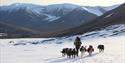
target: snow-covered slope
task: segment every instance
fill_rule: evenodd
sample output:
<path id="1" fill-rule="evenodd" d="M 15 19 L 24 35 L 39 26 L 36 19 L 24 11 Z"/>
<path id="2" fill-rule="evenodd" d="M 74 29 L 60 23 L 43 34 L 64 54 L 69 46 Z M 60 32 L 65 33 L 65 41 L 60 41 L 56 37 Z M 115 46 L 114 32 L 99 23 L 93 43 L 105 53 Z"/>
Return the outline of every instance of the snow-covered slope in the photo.
<path id="1" fill-rule="evenodd" d="M 21 45 L 30 45 L 28 44 L 32 45 L 45 44 L 60 44 L 73 41 L 77 35 L 74 36 L 67 36 L 63 37 L 51 38 L 31 38 L 33 39 L 28 38 L 24 38 L 20 39 L 22 38 L 18 39 L 5 39 L 7 40 L 3 39 L 0 39 L 1 42 L 0 45 L 2 45 L 6 43 L 9 43 L 10 41 L 14 42 L 9 44 L 10 46 L 10 44 L 14 46 Z M 103 38 L 115 36 L 125 36 L 125 25 L 123 24 L 118 24 L 120 25 L 115 25 L 109 26 L 103 29 L 95 31 L 89 32 L 78 36 L 82 37 L 80 38 L 84 40 L 90 39 L 92 39 L 101 38 L 99 37 Z"/>
<path id="2" fill-rule="evenodd" d="M 19 31 L 21 29 L 19 28 L 24 28 L 28 30 L 31 34 L 27 35 L 29 37 L 47 37 L 62 36 L 69 33 L 62 30 L 68 30 L 70 32 L 69 29 L 75 28 L 79 26 L 80 25 L 86 24 L 87 22 L 94 21 L 94 19 L 98 17 L 97 15 L 101 15 L 106 11 L 100 7 L 94 7 L 84 6 L 84 7 L 72 4 L 55 4 L 46 6 L 42 6 L 38 5 L 30 4 L 29 4 L 18 3 L 7 6 L 0 6 L 0 24 L 3 23 L 13 26 L 14 26 L 13 29 L 18 28 Z M 20 33 L 15 33 L 15 30 L 11 30 L 14 32 L 10 32 L 10 28 L 9 28 L 5 25 L 4 25 L 0 28 L 2 29 L 1 33 L 6 33 L 9 35 L 5 37 L 24 37 L 25 33 L 24 35 Z M 4 27 L 7 27 L 6 31 L 2 31 L 6 28 Z M 28 31 L 24 30 L 22 31 L 26 32 Z M 77 32 L 80 33 L 80 32 L 81 31 Z M 15 17 L 16 15 L 16 19 Z M 32 33 L 31 31 L 32 29 Z M 81 32 L 83 32 L 82 30 Z"/>
<path id="3" fill-rule="evenodd" d="M 64 4 L 53 4 L 53 5 L 48 5 L 48 6 L 46 6 L 46 13 L 52 14 L 52 15 L 60 16 L 62 14 L 62 15 L 68 14 L 70 12 L 73 11 L 75 8 L 77 8 L 81 6 L 75 5 L 73 4 L 64 3 Z M 54 12 L 57 12 L 57 13 Z M 57 14 L 57 13 L 59 13 Z"/>
<path id="4" fill-rule="evenodd" d="M 100 7 L 81 7 L 84 9 L 89 12 L 94 14 L 100 16 L 103 14 L 105 13 L 100 10 L 100 9 L 104 9 Z M 106 12 L 105 9 L 104 11 Z"/>
<path id="5" fill-rule="evenodd" d="M 114 6 L 104 7 L 103 8 L 108 11 L 116 8 L 120 6 L 121 5 L 112 5 Z"/>
<path id="6" fill-rule="evenodd" d="M 63 4 L 57 4 L 45 6 L 37 5 L 33 4 L 29 4 L 23 3 L 24 4 L 20 3 L 16 3 L 8 6 L 0 6 L 0 11 L 6 11 L 7 12 L 8 11 L 10 13 L 14 11 L 21 10 L 22 9 L 26 9 L 26 11 L 32 14 L 32 13 L 38 15 L 42 15 L 43 14 L 49 17 L 44 18 L 46 19 L 43 20 L 54 21 L 56 19 L 58 19 L 58 17 L 62 17 L 60 16 L 65 15 L 77 8 L 80 8 L 81 6 L 76 5 L 72 4 L 65 3 Z M 83 9 L 89 12 L 99 16 L 103 14 L 104 14 L 104 12 L 111 10 L 119 6 L 117 5 L 113 6 L 107 7 L 100 7 L 96 6 L 98 7 L 83 6 L 82 6 Z M 51 20 L 50 18 L 51 15 Z"/>
<path id="7" fill-rule="evenodd" d="M 62 48 L 67 47 L 73 48 L 74 47 L 73 45 L 73 41 L 75 40 L 69 41 L 71 42 L 67 41 L 63 41 L 66 43 L 62 44 L 45 44 L 33 45 L 29 45 L 21 46 L 23 45 L 17 46 L 12 46 L 9 42 L 8 44 L 8 40 L 4 39 L 5 40 L 0 40 L 0 44 L 2 43 L 5 45 L 0 45 L 0 62 L 3 63 L 124 63 L 125 61 L 125 45 L 124 47 L 125 43 L 125 35 L 123 36 L 118 36 L 102 38 L 101 36 L 99 39 L 99 37 L 95 39 L 96 38 L 91 39 L 93 38 L 89 38 L 86 40 L 82 39 L 82 45 L 86 46 L 93 45 L 95 50 L 93 54 L 92 52 L 92 56 L 88 56 L 88 53 L 84 53 L 86 54 L 81 58 L 80 56 L 75 58 L 71 58 L 71 59 L 64 57 L 62 57 L 60 52 Z M 102 53 L 98 53 L 97 45 L 98 46 L 100 44 L 104 44 L 105 46 L 105 51 Z M 20 40 L 21 39 L 16 39 L 16 40 Z M 37 40 L 39 39 L 35 39 L 35 40 Z M 34 40 L 34 39 L 30 39 L 33 40 Z M 15 39 L 13 40 L 15 41 Z"/>
<path id="8" fill-rule="evenodd" d="M 120 6 L 121 5 L 112 5 L 114 6 L 104 7 L 98 6 L 94 7 L 84 6 L 85 7 L 81 7 L 85 10 L 98 16 L 100 16 L 104 14 L 106 12 L 116 8 Z"/>
<path id="9" fill-rule="evenodd" d="M 8 6 L 1 6 L 1 9 L 0 10 L 5 10 L 5 11 L 9 10 L 10 12 L 16 10 L 23 9 L 21 8 L 26 8 L 26 9 L 36 13 L 42 14 L 40 13 L 46 13 L 53 14 L 53 12 L 61 12 L 59 11 L 64 12 L 65 15 L 66 13 L 71 11 L 78 7 L 80 7 L 80 6 L 72 4 L 65 4 L 67 3 L 63 4 L 57 4 L 44 6 L 32 4 L 20 3 L 16 3 Z"/>
<path id="10" fill-rule="evenodd" d="M 34 12 L 38 13 L 43 12 L 41 11 L 45 8 L 43 6 L 31 4 L 24 4 L 26 3 L 22 4 L 20 3 L 16 3 L 8 6 L 1 6 L 1 10 L 9 11 L 10 12 L 21 9 L 22 8 L 26 8 L 28 12 L 29 9 L 31 11 L 32 10 Z"/>
<path id="11" fill-rule="evenodd" d="M 70 12 L 77 7 L 79 7 L 77 5 L 69 4 L 59 4 L 44 6 L 32 4 L 30 4 L 22 3 L 24 4 L 20 3 L 16 3 L 8 6 L 2 6 L 0 7 L 1 9 L 0 10 L 1 12 L 4 11 L 11 13 L 11 12 L 16 11 L 23 9 L 24 9 L 30 14 L 34 14 L 39 16 L 40 15 L 44 15 L 47 17 L 43 20 L 48 21 L 53 21 L 57 19 L 63 15 L 64 15 Z"/>

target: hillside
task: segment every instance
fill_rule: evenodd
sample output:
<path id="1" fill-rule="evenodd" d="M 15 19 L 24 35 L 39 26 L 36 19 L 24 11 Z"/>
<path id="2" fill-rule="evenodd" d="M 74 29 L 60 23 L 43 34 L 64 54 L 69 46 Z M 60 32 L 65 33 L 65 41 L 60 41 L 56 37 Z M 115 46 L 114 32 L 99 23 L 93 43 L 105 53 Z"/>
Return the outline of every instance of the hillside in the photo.
<path id="1" fill-rule="evenodd" d="M 117 5 L 110 7 L 99 7 L 81 6 L 70 4 L 59 4 L 44 6 L 37 5 L 31 4 L 22 4 L 18 3 L 7 6 L 1 6 L 0 13 L 0 24 L 4 25 L 0 27 L 0 30 L 7 30 L 5 31 L 0 31 L 0 33 L 5 33 L 9 36 L 6 37 L 14 38 L 15 35 L 15 38 L 24 37 L 48 37 L 61 36 L 66 34 L 67 35 L 73 35 L 66 32 L 68 31 L 64 31 L 67 30 L 80 26 L 79 25 L 85 24 L 91 21 L 92 21 L 98 17 L 99 17 L 103 14 L 119 6 L 120 5 Z M 26 33 L 29 32 L 27 36 L 23 36 L 26 35 L 23 33 Z M 22 33 L 19 31 L 23 31 Z M 106 8 L 107 8 L 109 9 L 107 10 Z M 91 11 L 95 10 L 94 11 L 94 12 Z M 96 14 L 94 13 L 95 11 L 96 13 Z M 9 25 L 10 27 L 7 26 Z M 16 19 L 15 17 L 16 15 Z M 12 31 L 11 29 L 12 27 Z"/>
<path id="2" fill-rule="evenodd" d="M 92 31 L 101 29 L 102 28 L 106 27 L 110 25 L 117 24 L 122 24 L 120 23 L 125 24 L 125 17 L 124 19 L 125 15 L 125 10 L 124 12 L 125 8 L 125 4 L 123 4 L 117 8 L 105 13 L 101 16 L 96 18 L 96 19 L 83 24 L 77 27 L 71 28 L 72 29 L 67 29 L 63 31 L 50 33 L 51 34 L 53 34 L 53 36 L 59 36 L 70 35 L 81 34 Z"/>

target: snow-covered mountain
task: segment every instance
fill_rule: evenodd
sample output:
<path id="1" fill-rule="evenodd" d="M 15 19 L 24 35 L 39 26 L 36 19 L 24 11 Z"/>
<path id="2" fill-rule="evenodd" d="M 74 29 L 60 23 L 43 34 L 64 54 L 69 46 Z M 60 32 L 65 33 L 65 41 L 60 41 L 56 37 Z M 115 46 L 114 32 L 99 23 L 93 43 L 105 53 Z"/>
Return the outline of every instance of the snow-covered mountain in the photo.
<path id="1" fill-rule="evenodd" d="M 108 11 L 116 8 L 121 5 L 112 5 L 114 6 L 104 7 L 103 8 Z"/>
<path id="2" fill-rule="evenodd" d="M 77 5 L 64 3 L 65 4 L 55 4 L 46 6 L 46 11 L 44 11 L 48 14 L 54 15 L 57 16 L 61 16 L 67 14 L 72 11 L 76 8 L 81 7 Z"/>
<path id="3" fill-rule="evenodd" d="M 122 6 L 117 7 L 117 8 L 103 14 L 102 16 L 98 17 L 95 19 L 86 23 L 85 25 L 85 23 L 75 28 L 69 29 L 62 31 L 63 33 L 59 35 L 64 35 L 62 34 L 66 35 L 64 34 L 70 34 L 68 35 L 73 34 L 80 34 L 95 30 L 97 30 L 104 27 L 114 24 L 121 24 L 119 23 L 125 24 L 125 17 L 124 19 L 125 15 L 125 10 L 124 12 L 125 8 L 125 4 L 120 5 Z"/>
<path id="4" fill-rule="evenodd" d="M 24 4 L 26 3 L 22 4 L 20 3 L 16 3 L 8 6 L 1 6 L 1 10 L 12 12 L 13 11 L 18 10 L 22 8 L 27 8 L 25 9 L 30 10 L 34 12 L 38 13 L 42 12 L 43 8 L 44 10 L 43 6 L 31 4 Z"/>
<path id="5" fill-rule="evenodd" d="M 4 31 L 2 30 L 4 29 L 8 33 L 15 33 L 15 30 L 18 30 L 21 29 L 22 31 L 26 31 L 26 33 L 30 31 L 33 31 L 30 33 L 34 34 L 34 33 L 41 36 L 50 36 L 48 35 L 53 34 L 57 32 L 72 28 L 76 27 L 80 25 L 88 22 L 98 17 L 99 15 L 100 17 L 103 13 L 107 12 L 107 11 L 100 7 L 94 7 L 84 6 L 86 7 L 70 4 L 57 4 L 45 6 L 36 5 L 32 4 L 27 4 L 15 3 L 17 4 L 13 4 L 8 6 L 0 6 L 1 10 L 0 8 L 0 24 L 2 24 L 0 30 Z M 10 28 L 14 28 L 13 29 L 15 28 L 16 29 L 14 30 L 10 32 Z M 6 29 L 5 28 L 5 27 L 9 27 L 9 28 Z M 1 33 L 6 33 L 4 32 L 0 32 Z M 17 34 L 15 35 L 20 35 L 18 34 Z M 20 34 L 22 35 L 21 32 Z M 93 11 L 94 9 L 94 13 Z M 16 15 L 16 19 L 15 17 Z M 8 29 L 9 29 L 8 31 L 7 29 Z M 97 12 L 99 13 L 96 13 Z"/>
<path id="6" fill-rule="evenodd" d="M 76 8 L 81 7 L 83 7 L 83 9 L 98 15 L 100 16 L 101 15 L 104 13 L 103 11 L 106 11 L 104 12 L 108 11 L 113 9 L 119 6 L 120 5 L 116 5 L 107 7 L 103 7 L 97 6 L 97 7 L 83 6 L 78 6 L 78 5 L 63 3 L 65 4 L 57 4 L 45 6 L 37 5 L 33 4 L 29 4 L 23 3 L 24 4 L 20 3 L 16 3 L 8 6 L 2 6 L 0 7 L 1 9 L 2 10 L 11 12 L 15 10 L 18 10 L 22 8 L 26 8 L 27 11 L 31 11 L 38 14 L 45 13 L 52 15 L 59 16 L 61 16 L 66 14 L 70 12 Z M 95 12 L 98 12 L 102 14 L 98 14 Z"/>
<path id="7" fill-rule="evenodd" d="M 1 6 L 0 9 L 1 7 L 1 11 L 7 11 L 11 13 L 11 12 L 22 9 L 26 9 L 26 11 L 30 12 L 28 13 L 32 12 L 30 13 L 40 14 L 38 15 L 43 14 L 47 15 L 51 16 L 49 15 L 56 16 L 60 16 L 64 15 L 78 7 L 79 7 L 79 6 L 71 4 L 57 4 L 53 5 L 43 6 L 31 4 L 27 4 L 23 3 L 25 4 L 20 3 L 16 3 L 8 6 Z"/>
<path id="8" fill-rule="evenodd" d="M 82 8 L 87 11 L 91 13 L 95 14 L 99 16 L 103 15 L 105 12 L 112 10 L 118 7 L 119 6 L 121 5 L 114 5 L 112 6 L 107 7 L 95 6 L 97 7 L 84 6 Z"/>
<path id="9" fill-rule="evenodd" d="M 10 13 L 14 11 L 14 12 L 17 11 L 22 10 L 20 9 L 25 9 L 25 11 L 28 11 L 26 12 L 30 14 L 28 15 L 33 14 L 38 15 L 38 16 L 42 15 L 47 16 L 43 19 L 49 21 L 53 21 L 60 18 L 62 16 L 67 14 L 77 8 L 81 7 L 85 10 L 94 14 L 98 15 L 99 16 L 106 12 L 107 11 L 108 11 L 117 7 L 118 7 L 118 5 L 107 7 L 93 7 L 85 6 L 81 6 L 70 4 L 64 3 L 66 4 L 57 4 L 45 6 L 36 5 L 32 4 L 28 4 L 24 3 L 25 4 L 20 3 L 16 3 L 8 6 L 1 6 L 0 12 L 5 12 L 3 11 Z M 35 16 L 30 16 L 33 17 Z"/>
<path id="10" fill-rule="evenodd" d="M 99 16 L 103 15 L 106 11 L 107 12 L 107 10 L 106 10 L 102 7 L 89 7 L 85 6 L 87 7 L 81 7 L 87 11 Z"/>
<path id="11" fill-rule="evenodd" d="M 35 38 L 29 39 L 31 38 L 25 38 L 24 40 L 24 38 L 16 40 L 17 39 L 10 39 L 9 41 L 9 38 L 7 42 L 12 41 L 15 43 L 10 44 L 14 46 L 21 45 L 30 45 L 28 44 L 32 45 L 47 44 L 60 44 L 68 42 L 72 42 L 76 37 L 77 36 L 79 36 L 82 40 L 93 39 L 100 38 L 104 38 L 118 36 L 125 36 L 125 25 L 124 24 L 120 24 L 118 25 L 112 25 L 99 30 L 94 31 L 85 33 L 85 34 L 70 36 L 59 37 L 53 38 Z M 0 39 L 3 40 L 5 39 Z"/>

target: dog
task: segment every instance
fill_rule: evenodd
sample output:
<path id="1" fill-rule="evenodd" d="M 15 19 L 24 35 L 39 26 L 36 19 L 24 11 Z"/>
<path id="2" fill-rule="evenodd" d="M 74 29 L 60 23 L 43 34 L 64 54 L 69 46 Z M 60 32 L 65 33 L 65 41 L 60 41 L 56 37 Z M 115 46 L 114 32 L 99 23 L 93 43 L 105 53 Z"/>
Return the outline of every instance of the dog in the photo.
<path id="1" fill-rule="evenodd" d="M 84 47 L 85 46 L 81 46 L 80 50 L 81 54 L 81 57 L 84 55 L 87 50 L 86 51 L 86 46 Z"/>
<path id="2" fill-rule="evenodd" d="M 97 47 L 99 50 L 99 52 L 104 52 L 104 45 L 98 45 L 98 47 Z"/>
<path id="3" fill-rule="evenodd" d="M 63 48 L 61 52 L 63 57 L 65 57 L 67 54 L 68 48 Z"/>
<path id="4" fill-rule="evenodd" d="M 90 57 L 92 54 L 93 51 L 94 53 L 94 49 L 92 45 L 89 45 L 89 48 L 87 50 L 89 54 Z"/>
<path id="5" fill-rule="evenodd" d="M 75 58 L 76 57 L 78 53 L 76 49 L 74 48 L 63 48 L 61 52 L 63 57 L 67 56 L 67 58 Z"/>
<path id="6" fill-rule="evenodd" d="M 78 53 L 76 49 L 77 48 L 73 48 L 72 53 L 72 58 L 75 58 L 76 57 Z"/>

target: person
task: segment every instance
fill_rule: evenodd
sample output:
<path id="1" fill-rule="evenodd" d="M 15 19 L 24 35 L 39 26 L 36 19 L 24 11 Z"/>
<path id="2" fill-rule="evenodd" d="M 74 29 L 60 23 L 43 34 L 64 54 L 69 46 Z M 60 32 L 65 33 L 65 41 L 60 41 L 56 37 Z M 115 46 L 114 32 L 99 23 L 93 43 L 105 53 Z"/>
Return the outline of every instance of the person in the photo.
<path id="1" fill-rule="evenodd" d="M 86 51 L 86 45 L 85 47 L 83 46 L 82 45 L 80 49 L 81 55 L 82 58 L 85 53 Z"/>
<path id="2" fill-rule="evenodd" d="M 81 39 L 78 37 L 76 37 L 74 44 L 77 52 L 79 53 L 79 50 L 82 43 L 81 44 Z M 78 54 L 77 55 L 78 57 Z"/>
<path id="3" fill-rule="evenodd" d="M 89 45 L 89 48 L 87 50 L 89 54 L 90 57 L 92 54 L 93 51 L 94 53 L 94 49 L 92 45 Z"/>

